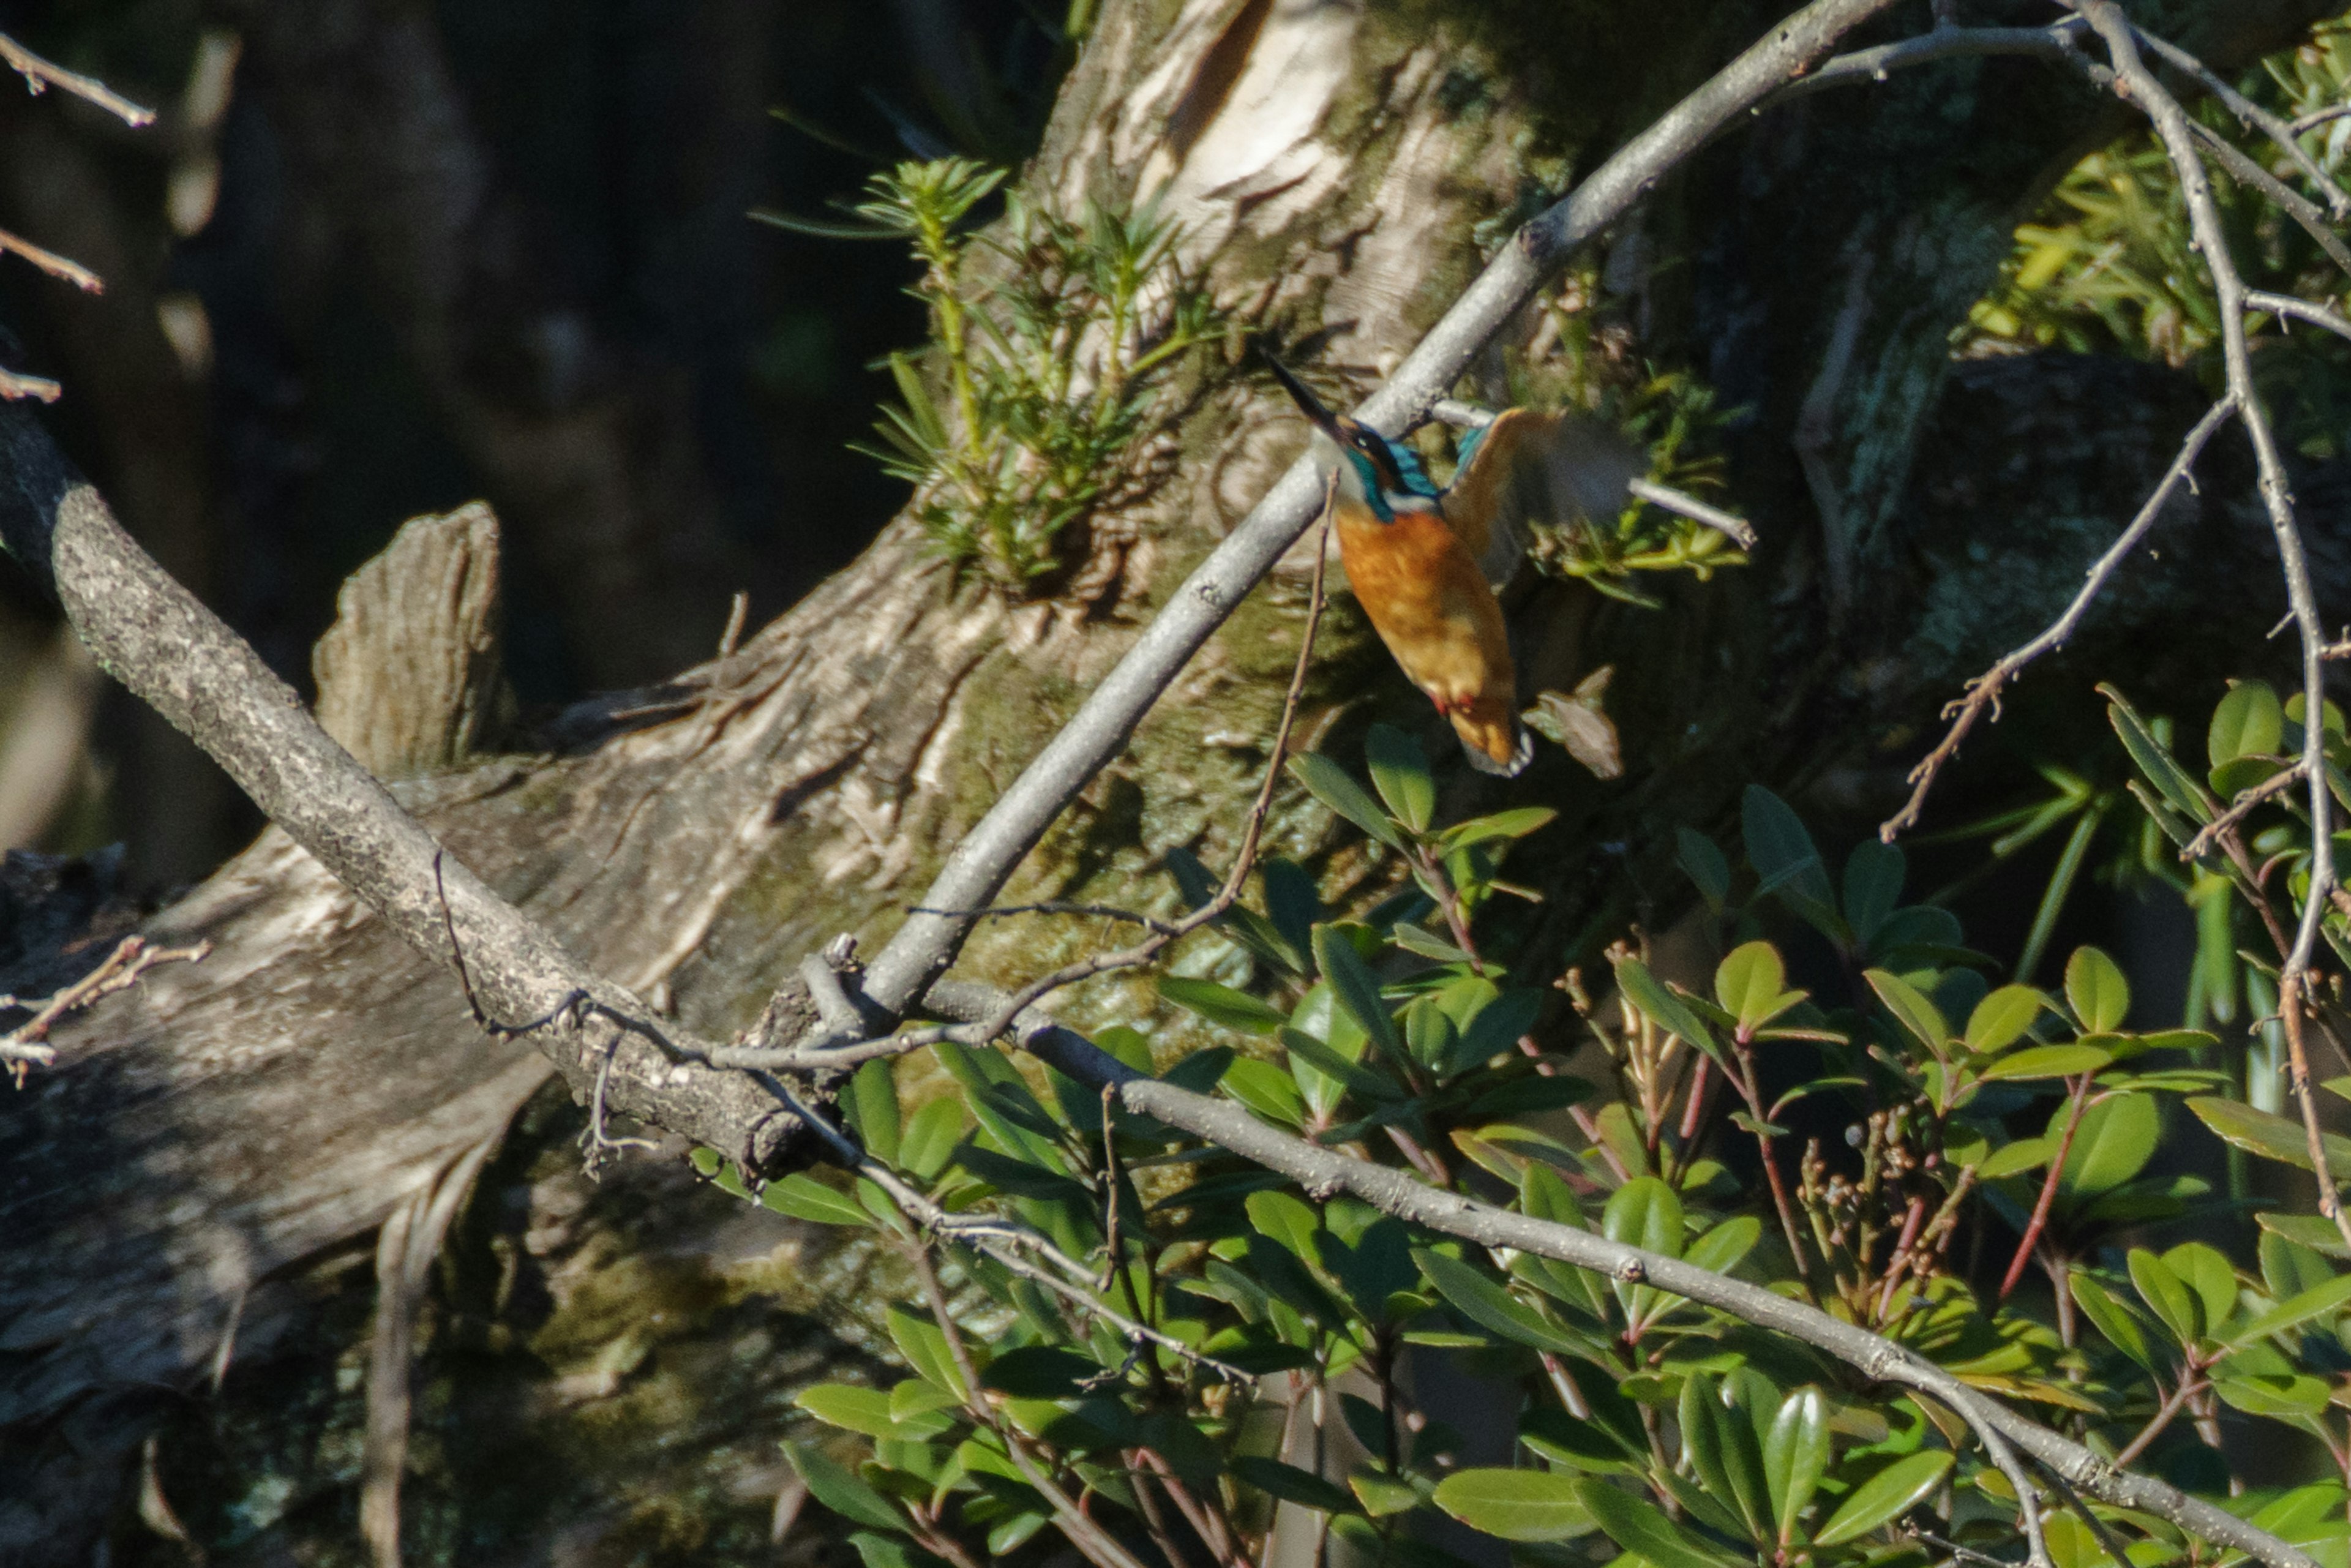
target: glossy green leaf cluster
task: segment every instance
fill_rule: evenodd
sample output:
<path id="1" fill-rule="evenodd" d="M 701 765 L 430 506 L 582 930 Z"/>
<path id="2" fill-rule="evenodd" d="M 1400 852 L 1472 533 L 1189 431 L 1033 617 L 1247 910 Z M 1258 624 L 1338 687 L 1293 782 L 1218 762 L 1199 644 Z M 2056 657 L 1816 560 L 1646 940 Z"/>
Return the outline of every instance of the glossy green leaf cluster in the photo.
<path id="1" fill-rule="evenodd" d="M 1085 562 L 1069 549 L 1097 512 L 1133 500 L 1157 478 L 1149 437 L 1180 408 L 1179 372 L 1206 366 L 1198 350 L 1227 336 L 1228 318 L 1178 258 L 1176 226 L 1155 213 L 1096 205 L 1072 219 L 1012 193 L 1003 222 L 976 235 L 961 227 L 972 209 L 997 190 L 1006 172 L 960 159 L 904 163 L 872 179 L 869 199 L 853 209 L 871 235 L 904 238 L 927 270 L 912 292 L 930 308 L 934 341 L 924 353 L 890 359 L 901 402 L 885 407 L 872 456 L 916 487 L 914 511 L 937 553 L 1008 592 L 1028 593 L 1049 580 L 1064 589 Z"/>
<path id="2" fill-rule="evenodd" d="M 1158 995 L 1223 1038 L 1171 1061 L 1138 1030 L 1102 1030 L 1103 1048 L 1294 1135 L 1525 1213 L 1765 1285 L 1879 1333 L 2105 1453 L 2258 1519 L 2343 1568 L 2351 1432 L 2351 1280 L 2280 1216 L 2234 1256 L 2181 1228 L 2227 1213 L 2209 1182 L 2158 1154 L 2167 1141 L 2292 1160 L 2300 1126 L 2244 1103 L 2209 1033 L 2148 1025 L 2131 977 L 2100 948 L 2074 949 L 2054 988 L 2004 982 L 1942 906 L 1908 900 L 1906 856 L 1872 841 L 1833 862 L 1785 800 L 1750 789 L 1734 852 L 1696 830 L 1675 845 L 1703 927 L 1694 946 L 1614 946 L 1607 977 L 1507 966 L 1484 951 L 1479 911 L 1504 894 L 1510 846 L 1556 825 L 1539 809 L 1447 822 L 1438 782 L 1409 737 L 1375 728 L 1360 773 L 1314 753 L 1292 760 L 1294 780 L 1397 866 L 1404 891 L 1360 918 L 1326 907 L 1303 868 L 1276 860 L 1216 929 L 1252 961 L 1246 986 L 1164 976 Z M 998 1051 L 935 1047 L 957 1092 L 915 1106 L 879 1061 L 841 1086 L 838 1108 L 866 1150 L 950 1217 L 993 1219 L 996 1251 L 915 1219 L 872 1180 L 807 1173 L 753 1190 L 714 1155 L 705 1174 L 781 1213 L 864 1232 L 909 1260 L 925 1288 L 888 1312 L 891 1374 L 802 1393 L 809 1426 L 789 1449 L 812 1498 L 846 1521 L 870 1568 L 967 1565 L 1060 1535 L 1150 1563 L 1264 1561 L 1288 1530 L 1361 1562 L 1447 1568 L 1441 1520 L 1497 1538 L 1528 1565 L 1928 1567 L 1961 1552 L 2012 1558 L 2017 1499 L 1951 1411 L 1653 1284 L 1429 1233 L 1348 1197 L 1309 1192 Z M 2211 796 L 2117 699 L 2116 720 L 2157 808 L 2189 820 Z M 2095 1523 L 2141 1567 L 2226 1562 L 2163 1520 L 2096 1504 Z M 2233 693 L 2213 728 L 2216 768 L 2290 742 L 2294 716 Z M 2090 1526 L 2042 1499 L 2060 1568 L 2101 1561 Z M 1434 1391 L 1465 1382 L 1490 1392 L 1474 1425 L 1447 1420 Z M 1210 897 L 1207 868 L 1178 853 L 1168 867 L 1186 904 Z M 2245 1471 L 2251 1451 L 2296 1454 L 2296 1470 Z"/>

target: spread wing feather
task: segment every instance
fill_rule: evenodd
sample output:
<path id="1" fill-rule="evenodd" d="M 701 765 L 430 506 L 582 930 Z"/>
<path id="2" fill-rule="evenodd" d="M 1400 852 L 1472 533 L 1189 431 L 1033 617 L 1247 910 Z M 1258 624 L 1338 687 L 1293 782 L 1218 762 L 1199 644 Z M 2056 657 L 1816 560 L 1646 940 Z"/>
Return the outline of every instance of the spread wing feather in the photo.
<path id="1" fill-rule="evenodd" d="M 1531 524 L 1567 526 L 1586 519 L 1611 520 L 1625 506 L 1628 484 L 1647 473 L 1646 458 L 1627 440 L 1594 420 L 1571 413 L 1514 409 L 1504 412 L 1468 442 L 1459 474 L 1445 497 L 1443 511 L 1489 582 L 1498 590 L 1508 582 L 1526 551 Z"/>

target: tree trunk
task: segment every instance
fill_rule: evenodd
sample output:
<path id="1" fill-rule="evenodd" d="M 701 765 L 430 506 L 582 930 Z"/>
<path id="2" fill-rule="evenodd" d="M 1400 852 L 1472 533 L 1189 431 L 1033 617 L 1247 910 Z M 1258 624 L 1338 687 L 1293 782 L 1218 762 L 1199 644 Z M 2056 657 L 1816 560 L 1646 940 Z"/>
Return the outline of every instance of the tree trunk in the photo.
<path id="1" fill-rule="evenodd" d="M 2053 611 L 2101 532 L 2129 513 L 2184 423 L 2179 380 L 2128 368 L 2055 413 L 2047 389 L 2103 372 L 2025 360 L 1950 380 L 1945 334 L 1991 277 L 2017 216 L 2106 120 L 2103 107 L 2047 67 L 1962 60 L 1771 111 L 1662 188 L 1603 272 L 1641 336 L 1624 350 L 1694 365 L 1746 419 L 1732 433 L 1730 497 L 1765 539 L 1755 566 L 1665 589 L 1667 609 L 1642 612 L 1559 582 L 1524 590 L 1509 607 L 1537 689 L 1612 663 L 1629 779 L 1603 786 L 1553 751 L 1516 784 L 1450 776 L 1447 809 L 1541 801 L 1562 815 L 1512 868 L 1548 901 L 1512 937 L 1549 964 L 1621 922 L 1637 868 L 1677 823 L 1714 823 L 1743 784 L 1844 772 L 1861 807 L 1882 798 L 1938 703 L 2021 626 Z M 60 1061 L 0 1105 L 0 1463 L 31 1484 L 0 1509 L 0 1556 L 30 1563 L 82 1560 L 162 1390 L 200 1385 L 233 1334 L 251 1357 L 272 1333 L 298 1347 L 333 1293 L 304 1262 L 336 1253 L 510 1119 L 543 1076 L 528 1044 L 478 1030 L 465 998 L 274 831 L 145 928 L 160 939 L 214 943 L 204 963 L 159 970 L 59 1032 Z M 1134 540 L 1104 601 L 1015 605 L 953 576 L 904 517 L 861 559 L 735 652 L 659 685 L 573 708 L 528 754 L 495 757 L 402 783 L 401 794 L 457 855 L 593 964 L 714 1037 L 748 1025 L 798 958 L 843 931 L 878 946 L 951 848 L 1203 554 L 1296 455 L 1304 433 L 1264 382 L 1229 378 L 1182 423 L 1165 479 L 1123 522 Z M 1767 6 L 1702 0 L 1561 9 L 1138 1 L 1109 7 L 1069 81 L 1028 186 L 1067 208 L 1155 188 L 1225 302 L 1368 382 L 1398 360 L 1476 271 L 1480 245 L 1675 99 L 1769 21 Z M 1301 560 L 1293 558 L 1236 616 L 1019 872 L 1007 901 L 1077 897 L 1150 909 L 1173 903 L 1161 857 L 1180 846 L 1220 864 L 1261 770 L 1302 619 Z M 1439 727 L 1344 600 L 1319 653 L 1302 733 L 1353 767 L 1363 727 L 1386 717 L 1439 740 Z M 2221 63 L 2274 46 L 2324 8 L 2311 0 L 2176 0 L 2160 24 Z M 1303 798 L 1282 798 L 1270 840 L 1346 903 L 1388 876 Z M 987 977 L 1025 977 L 1096 942 L 1092 923 L 1031 916 L 987 923 L 962 963 Z M 2267 599 L 2228 619 L 2196 591 L 2130 596 L 2101 621 L 2109 637 L 2259 637 Z M 2163 570 L 2187 583 L 2260 580 L 2264 558 L 2215 490 L 2202 519 L 2165 545 Z M 1073 1021 L 1158 1024 L 1163 1051 L 1185 1042 L 1143 978 L 1108 978 L 1067 999 Z M 663 1225 L 618 1234 L 724 1251 L 732 1200 L 669 1188 Z M 2094 480 L 2011 438 L 2035 418 L 2073 431 L 2129 428 Z M 650 1343 L 649 1305 L 601 1322 L 543 1308 L 536 1327 L 640 1346 L 601 1397 L 614 1399 Z M 523 1151 L 486 1176 L 486 1231 L 561 1184 Z M 2032 560 L 1970 599 L 1959 542 L 1982 538 Z M 1522 375 L 1558 378 L 1534 310 L 1504 347 Z M 719 1397 L 730 1362 L 717 1354 L 680 1383 L 694 1409 Z M 2003 455 L 1999 517 L 1963 485 Z M 766 1440 L 737 1444 L 747 1489 L 773 1471 Z M 611 1256 L 605 1297 L 628 1301 L 630 1257 Z M 615 1403 L 610 1417 L 662 1437 L 664 1418 Z M 773 1437 L 776 1412 L 744 1408 L 742 1427 Z M 511 1266 L 528 1281 L 561 1271 L 520 1251 Z M 306 1483 L 326 1491 L 349 1480 L 316 1460 Z M 598 1297 L 575 1270 L 560 1305 Z"/>

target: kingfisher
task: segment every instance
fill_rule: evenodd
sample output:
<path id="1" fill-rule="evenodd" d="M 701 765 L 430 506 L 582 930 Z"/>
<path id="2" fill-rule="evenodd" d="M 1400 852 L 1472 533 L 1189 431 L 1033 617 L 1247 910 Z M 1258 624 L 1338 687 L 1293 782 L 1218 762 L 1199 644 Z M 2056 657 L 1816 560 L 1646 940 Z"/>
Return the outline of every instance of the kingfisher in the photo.
<path id="1" fill-rule="evenodd" d="M 1512 408 L 1463 438 L 1455 481 L 1440 492 L 1413 452 L 1353 418 L 1332 413 L 1268 350 L 1263 356 L 1280 384 L 1316 429 L 1316 459 L 1332 472 L 1328 506 L 1349 583 L 1374 627 L 1403 671 L 1451 724 L 1473 768 L 1515 778 L 1532 758 L 1532 739 L 1520 716 L 1516 675 L 1497 591 L 1507 585 L 1525 553 L 1529 522 L 1568 523 L 1585 517 L 1612 517 L 1626 505 L 1627 486 L 1648 472 L 1646 459 L 1615 434 L 1575 415 Z"/>

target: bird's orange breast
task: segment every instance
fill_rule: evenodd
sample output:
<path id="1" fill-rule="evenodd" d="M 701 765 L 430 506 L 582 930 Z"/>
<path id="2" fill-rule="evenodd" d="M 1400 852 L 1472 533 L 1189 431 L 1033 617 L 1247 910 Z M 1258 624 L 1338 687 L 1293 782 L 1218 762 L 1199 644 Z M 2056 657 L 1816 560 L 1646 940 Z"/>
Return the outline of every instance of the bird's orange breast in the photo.
<path id="1" fill-rule="evenodd" d="M 1384 525 L 1366 510 L 1343 507 L 1335 521 L 1349 585 L 1408 678 L 1442 701 L 1510 700 L 1515 684 L 1500 609 L 1463 543 L 1436 513 L 1405 512 Z"/>

